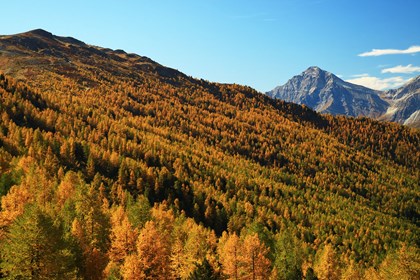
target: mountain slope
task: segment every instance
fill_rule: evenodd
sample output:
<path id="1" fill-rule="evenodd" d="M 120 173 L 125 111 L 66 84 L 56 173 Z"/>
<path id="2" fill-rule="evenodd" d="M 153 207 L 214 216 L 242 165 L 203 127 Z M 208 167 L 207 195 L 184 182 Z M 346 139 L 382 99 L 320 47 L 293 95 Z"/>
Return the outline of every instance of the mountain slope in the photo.
<path id="1" fill-rule="evenodd" d="M 59 74 L 74 75 L 73 79 L 78 79 L 88 86 L 92 86 L 96 85 L 95 81 L 90 80 L 81 73 L 80 68 L 89 69 L 89 71 L 104 71 L 112 75 L 127 79 L 135 72 L 140 72 L 144 75 L 154 75 L 163 80 L 170 81 L 174 81 L 178 79 L 186 79 L 185 75 L 173 69 L 164 67 L 148 58 L 140 56 L 136 54 L 128 54 L 121 50 L 114 50 L 88 45 L 78 40 L 71 37 L 66 37 L 56 36 L 44 30 L 39 29 L 11 36 L 0 36 L 0 63 L 5 74 L 10 74 L 19 79 L 35 78 L 40 78 L 44 72 L 53 72 Z"/>
<path id="2" fill-rule="evenodd" d="M 169 207 L 180 217 L 184 215 L 214 231 L 219 236 L 225 231 L 242 235 L 257 231 L 274 252 L 273 242 L 281 232 L 289 232 L 305 252 L 305 260 L 311 263 L 316 252 L 324 247 L 324 243 L 330 243 L 345 263 L 351 259 L 364 266 L 376 265 L 402 242 L 414 248 L 418 247 L 420 213 L 419 202 L 420 132 L 393 123 L 381 123 L 367 119 L 355 119 L 320 115 L 307 107 L 272 99 L 248 87 L 214 83 L 193 79 L 141 56 L 87 45 L 75 39 L 60 37 L 38 30 L 17 35 L 0 37 L 0 104 L 0 166 L 2 174 L 0 189 L 7 202 L 0 215 L 0 239 L 10 222 L 8 212 L 11 202 L 19 193 L 13 185 L 19 186 L 28 201 L 37 203 L 48 210 L 59 208 L 57 216 L 64 215 L 63 222 L 69 232 L 73 227 L 73 208 L 63 202 L 74 181 L 83 180 L 97 189 L 110 205 L 105 204 L 107 211 L 129 206 L 128 193 L 135 198 L 143 196 L 155 207 Z M 78 180 L 70 180 L 72 172 L 78 172 Z M 214 249 L 206 251 L 216 259 Z M 107 244 L 101 250 L 110 250 Z"/>
<path id="3" fill-rule="evenodd" d="M 391 121 L 414 127 L 420 128 L 420 76 L 419 76 L 408 82 L 406 85 L 394 90 L 390 90 L 384 93 L 384 99 L 387 100 L 390 105 L 387 111 L 384 115 L 379 118 L 383 120 Z"/>
<path id="4" fill-rule="evenodd" d="M 322 113 L 329 113 L 335 115 L 341 114 L 351 116 L 363 116 L 376 117 L 383 114 L 386 110 L 388 104 L 379 98 L 378 92 L 367 88 L 346 82 L 329 72 L 322 70 L 317 67 L 310 67 L 301 74 L 293 77 L 285 85 L 277 87 L 266 94 L 272 97 L 299 104 L 304 104 Z"/>

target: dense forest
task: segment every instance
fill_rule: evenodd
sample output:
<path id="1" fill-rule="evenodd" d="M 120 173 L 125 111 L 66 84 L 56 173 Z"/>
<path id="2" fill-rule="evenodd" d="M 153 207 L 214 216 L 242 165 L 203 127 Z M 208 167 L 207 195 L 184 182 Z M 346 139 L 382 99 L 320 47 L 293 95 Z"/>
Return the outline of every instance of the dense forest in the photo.
<path id="1" fill-rule="evenodd" d="M 90 46 L 71 38 L 59 37 L 39 31 L 0 38 L 0 126 L 0 276 L 12 279 L 420 279 L 420 131 L 391 123 L 383 123 L 364 118 L 351 118 L 320 115 L 306 107 L 272 99 L 246 86 L 212 83 L 191 78 L 138 55 Z"/>

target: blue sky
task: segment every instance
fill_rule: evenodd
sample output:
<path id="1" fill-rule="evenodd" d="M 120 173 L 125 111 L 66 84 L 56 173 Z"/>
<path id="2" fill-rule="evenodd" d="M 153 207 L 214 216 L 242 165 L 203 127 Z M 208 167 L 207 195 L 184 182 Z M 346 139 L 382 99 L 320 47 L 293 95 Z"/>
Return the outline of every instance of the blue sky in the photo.
<path id="1" fill-rule="evenodd" d="M 188 75 L 212 81 L 249 85 L 260 91 L 268 91 L 309 67 L 316 65 L 345 79 L 379 89 L 399 86 L 410 78 L 420 74 L 420 49 L 420 21 L 420 1 L 416 0 L 283 0 L 256 0 L 252 1 L 238 0 L 218 0 L 116 1 L 73 0 L 69 1 L 21 1 L 5 1 L 1 3 L 0 34 L 14 34 L 37 28 L 43 28 L 55 34 L 75 37 L 89 44 L 124 50 L 146 56 L 162 64 L 179 70 Z"/>

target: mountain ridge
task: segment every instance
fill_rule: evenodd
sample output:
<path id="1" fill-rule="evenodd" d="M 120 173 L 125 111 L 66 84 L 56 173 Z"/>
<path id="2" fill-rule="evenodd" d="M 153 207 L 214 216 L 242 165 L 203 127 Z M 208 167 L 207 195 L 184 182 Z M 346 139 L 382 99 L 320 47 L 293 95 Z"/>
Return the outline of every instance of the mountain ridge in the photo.
<path id="1" fill-rule="evenodd" d="M 90 45 L 72 37 L 56 36 L 49 32 L 42 29 L 37 29 L 13 35 L 4 35 L 0 36 L 0 51 L 6 55 L 0 56 L 0 63 L 6 65 L 10 65 L 9 69 L 4 69 L 5 74 L 15 71 L 14 76 L 23 75 L 34 67 L 39 71 L 43 68 L 53 68 L 58 72 L 64 73 L 71 70 L 78 63 L 86 66 L 90 65 L 95 66 L 95 56 L 107 60 L 107 63 L 102 63 L 101 67 L 114 74 L 117 75 L 132 69 L 153 75 L 157 74 L 168 80 L 177 77 L 188 78 L 186 75 L 174 69 L 163 66 L 147 57 L 125 52 L 121 50 L 114 50 Z M 25 61 L 25 70 L 19 64 L 21 59 Z"/>

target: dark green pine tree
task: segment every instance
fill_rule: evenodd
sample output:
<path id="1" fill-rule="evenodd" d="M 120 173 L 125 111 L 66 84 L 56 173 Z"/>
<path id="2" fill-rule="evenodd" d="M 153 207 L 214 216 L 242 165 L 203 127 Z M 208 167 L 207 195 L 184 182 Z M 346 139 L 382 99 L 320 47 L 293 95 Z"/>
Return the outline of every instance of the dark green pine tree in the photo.
<path id="1" fill-rule="evenodd" d="M 222 279 L 221 275 L 219 273 L 215 272 L 213 268 L 210 264 L 206 258 L 205 258 L 201 264 L 197 264 L 195 269 L 190 275 L 188 279 L 191 280 L 202 280 L 206 279 L 207 280 L 217 280 Z"/>
<path id="2" fill-rule="evenodd" d="M 2 242 L 0 246 L 0 267 L 2 276 L 8 279 L 73 279 L 77 277 L 76 259 L 73 251 L 63 236 L 63 231 L 61 227 L 56 225 L 51 217 L 36 206 L 26 206 L 25 212 L 13 222 L 6 237 Z"/>

